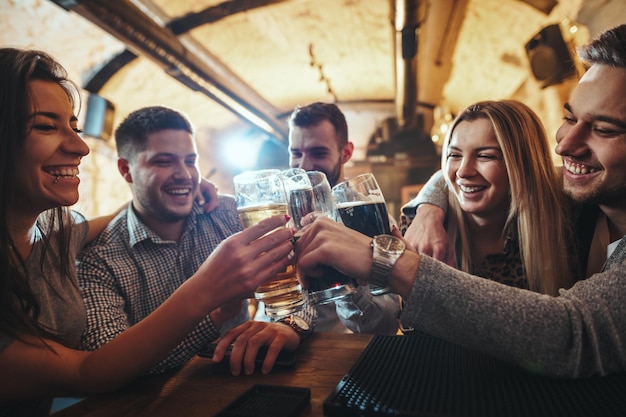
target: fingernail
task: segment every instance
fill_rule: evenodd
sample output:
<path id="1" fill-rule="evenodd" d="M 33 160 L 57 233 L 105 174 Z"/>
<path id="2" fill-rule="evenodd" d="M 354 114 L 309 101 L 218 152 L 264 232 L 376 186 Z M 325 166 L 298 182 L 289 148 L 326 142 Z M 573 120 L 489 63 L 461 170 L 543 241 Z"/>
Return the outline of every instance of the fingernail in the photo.
<path id="1" fill-rule="evenodd" d="M 285 214 L 284 217 L 285 217 L 285 221 L 287 222 L 292 218 L 287 214 Z"/>
<path id="2" fill-rule="evenodd" d="M 392 228 L 392 233 L 394 231 L 398 231 L 398 229 L 396 225 L 393 225 Z"/>

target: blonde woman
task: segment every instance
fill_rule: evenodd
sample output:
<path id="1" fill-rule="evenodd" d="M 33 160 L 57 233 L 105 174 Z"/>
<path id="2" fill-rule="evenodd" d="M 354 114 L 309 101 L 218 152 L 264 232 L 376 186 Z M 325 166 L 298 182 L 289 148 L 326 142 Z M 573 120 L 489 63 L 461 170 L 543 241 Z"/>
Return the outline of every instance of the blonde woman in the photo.
<path id="1" fill-rule="evenodd" d="M 554 297 L 505 285 L 465 273 L 423 254 L 428 248 L 420 247 L 420 253 L 404 250 L 386 275 L 379 274 L 380 268 L 373 268 L 372 239 L 328 219 L 317 218 L 297 242 L 298 267 L 304 277 L 318 277 L 322 266 L 330 266 L 357 279 L 360 284 L 366 285 L 373 276 L 402 297 L 405 303 L 400 319 L 405 326 L 496 357 L 546 375 L 575 378 L 626 372 L 626 208 L 625 202 L 626 172 L 623 161 L 626 157 L 626 45 L 626 25 L 620 25 L 603 33 L 591 43 L 579 49 L 579 55 L 588 68 L 566 104 L 564 121 L 556 134 L 556 152 L 563 157 L 563 189 L 575 205 L 588 209 L 577 230 L 580 234 L 590 221 L 594 224 L 599 213 L 610 224 L 609 245 L 605 254 L 605 265 L 589 278 L 577 281 L 571 288 L 562 290 Z M 537 185 L 530 167 L 538 162 L 519 159 L 512 163 L 506 147 L 503 157 L 510 176 L 512 202 L 521 203 L 542 192 L 531 187 Z M 533 237 L 535 224 L 558 231 L 548 222 L 549 210 L 535 211 L 529 207 L 511 205 L 513 219 L 517 210 L 532 216 L 529 228 L 520 220 L 518 225 Z M 547 237 L 528 242 L 531 252 L 539 255 L 534 261 L 550 258 L 540 250 L 559 250 L 563 243 L 553 231 Z M 543 284 L 558 282 L 545 271 Z M 433 247 L 439 238 L 426 240 Z M 409 229 L 423 225 L 415 220 Z M 517 195 L 516 191 L 529 193 L 527 197 Z M 519 241 L 528 240 L 523 233 Z M 526 253 L 522 253 L 524 261 L 528 261 Z M 516 143 L 523 148 L 526 144 Z"/>
<path id="2" fill-rule="evenodd" d="M 455 266 L 464 271 L 510 285 L 556 296 L 560 288 L 571 287 L 572 266 L 568 244 L 572 241 L 570 228 L 564 219 L 569 218 L 564 212 L 566 206 L 557 172 L 553 164 L 544 128 L 535 113 L 524 104 L 511 100 L 479 102 L 468 107 L 455 119 L 442 148 L 442 171 L 449 190 L 449 204 L 447 232 L 454 249 Z"/>

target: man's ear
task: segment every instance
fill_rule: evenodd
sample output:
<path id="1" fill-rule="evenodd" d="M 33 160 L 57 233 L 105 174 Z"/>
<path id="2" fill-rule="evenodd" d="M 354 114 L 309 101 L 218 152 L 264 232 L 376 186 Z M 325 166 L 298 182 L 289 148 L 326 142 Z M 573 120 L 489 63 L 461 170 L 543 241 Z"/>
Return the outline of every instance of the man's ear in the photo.
<path id="1" fill-rule="evenodd" d="M 130 171 L 129 165 L 127 160 L 123 158 L 118 158 L 117 164 L 118 168 L 118 170 L 126 182 L 131 183 L 133 182 L 132 177 Z"/>
<path id="2" fill-rule="evenodd" d="M 341 151 L 341 164 L 345 164 L 346 163 L 351 159 L 354 149 L 354 145 L 352 142 L 348 141 L 344 146 Z"/>

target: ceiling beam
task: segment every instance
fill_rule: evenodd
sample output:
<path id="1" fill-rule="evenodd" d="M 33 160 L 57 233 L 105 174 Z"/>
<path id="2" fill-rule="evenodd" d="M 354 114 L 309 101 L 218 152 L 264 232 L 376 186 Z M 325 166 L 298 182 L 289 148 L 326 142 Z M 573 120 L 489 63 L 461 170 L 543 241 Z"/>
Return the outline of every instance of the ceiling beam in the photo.
<path id="1" fill-rule="evenodd" d="M 128 0 L 110 0 L 105 2 L 97 0 L 50 0 L 67 10 L 73 11 L 97 25 L 127 45 L 132 51 L 153 61 L 164 69 L 166 73 L 193 90 L 204 94 L 238 116 L 286 145 L 288 132 L 286 121 L 277 118 L 278 111 L 224 66 L 211 57 L 209 53 L 190 37 L 181 40 L 168 29 L 159 24 L 150 14 L 146 13 Z M 233 91 L 235 85 L 238 92 Z"/>
<path id="2" fill-rule="evenodd" d="M 189 13 L 181 17 L 173 19 L 167 23 L 167 26 L 174 34 L 179 35 L 187 32 L 196 27 L 215 22 L 235 14 L 248 11 L 253 9 L 287 1 L 288 0 L 230 0 L 194 13 Z"/>

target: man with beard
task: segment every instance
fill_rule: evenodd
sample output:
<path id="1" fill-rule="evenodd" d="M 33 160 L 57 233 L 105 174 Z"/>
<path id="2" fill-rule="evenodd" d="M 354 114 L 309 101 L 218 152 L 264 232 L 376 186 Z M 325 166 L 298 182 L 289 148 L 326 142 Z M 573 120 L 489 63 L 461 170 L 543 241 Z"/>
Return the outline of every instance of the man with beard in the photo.
<path id="1" fill-rule="evenodd" d="M 556 152 L 563 157 L 563 190 L 572 202 L 572 214 L 576 227 L 578 251 L 581 256 L 580 262 L 581 272 L 579 278 L 588 277 L 600 271 L 623 235 L 623 228 L 626 223 L 622 210 L 626 205 L 626 170 L 622 164 L 625 144 L 622 139 L 626 131 L 626 109 L 621 98 L 604 92 L 618 91 L 622 80 L 615 75 L 603 83 L 599 80 L 606 73 L 620 75 L 619 70 L 625 66 L 626 57 L 620 55 L 619 45 L 609 45 L 609 36 L 620 37 L 625 29 L 619 27 L 606 33 L 603 39 L 606 44 L 598 42 L 580 50 L 581 58 L 591 66 L 565 105 L 565 121 L 556 134 L 557 143 Z M 439 171 L 432 177 L 418 196 L 402 208 L 403 215 L 413 219 L 405 233 L 405 240 L 419 252 L 452 264 L 453 251 L 449 246 L 443 225 L 447 203 L 447 190 L 442 176 Z M 615 55 L 611 58 L 612 48 L 616 48 Z M 573 135 L 578 141 L 568 141 Z"/>
<path id="2" fill-rule="evenodd" d="M 351 158 L 355 145 L 348 140 L 348 129 L 345 116 L 335 104 L 316 102 L 295 109 L 289 118 L 289 136 L 290 166 L 308 171 L 320 171 L 325 174 L 331 187 L 344 180 L 344 166 Z M 331 303 L 316 306 L 318 316 L 316 332 L 362 333 L 395 334 L 398 330 L 398 317 L 400 310 L 400 300 L 396 294 L 386 294 L 374 297 L 370 294 L 369 286 L 359 286 L 357 292 L 346 299 Z"/>
<path id="3" fill-rule="evenodd" d="M 79 280 L 87 312 L 87 324 L 81 343 L 83 349 L 94 350 L 144 318 L 161 304 L 198 269 L 224 239 L 242 230 L 234 199 L 229 196 L 219 196 L 219 205 L 207 214 L 195 200 L 200 184 L 197 147 L 192 124 L 184 114 L 168 108 L 158 106 L 143 108 L 131 113 L 116 130 L 115 137 L 119 157 L 118 170 L 132 190 L 133 198 L 128 207 L 118 214 L 96 240 L 79 254 L 77 267 Z M 262 369 L 265 374 L 270 371 L 281 349 L 294 350 L 299 346 L 300 338 L 313 330 L 315 309 L 307 307 L 299 314 L 307 323 L 306 329 L 293 324 L 296 320 L 272 323 L 250 321 L 246 303 L 237 302 L 213 311 L 162 361 L 150 371 L 159 372 L 184 363 L 223 335 L 213 359 L 221 360 L 228 345 L 235 339 L 230 361 L 232 374 L 238 375 L 242 370 L 248 375 L 254 371 L 257 352 L 264 344 L 269 348 Z M 232 255 L 222 260 L 216 274 L 223 274 L 245 261 L 235 247 Z"/>
<path id="4" fill-rule="evenodd" d="M 296 107 L 289 120 L 289 138 L 290 166 L 300 168 L 309 171 L 320 171 L 325 174 L 331 187 L 344 180 L 344 165 L 351 159 L 354 149 L 354 144 L 348 140 L 348 129 L 345 116 L 335 104 L 317 102 L 304 106 Z"/>
<path id="5" fill-rule="evenodd" d="M 587 269 L 600 271 L 566 289 L 561 289 L 556 297 L 511 287 L 464 273 L 430 257 L 404 248 L 399 237 L 387 237 L 385 248 L 378 247 L 377 241 L 321 218 L 314 221 L 297 241 L 298 267 L 308 278 L 320 274 L 320 266 L 330 266 L 354 277 L 361 283 L 386 284 L 403 297 L 405 304 L 401 318 L 403 324 L 413 326 L 417 330 L 483 352 L 546 375 L 574 377 L 626 372 L 626 228 L 626 99 L 626 24 L 606 31 L 588 45 L 579 49 L 579 56 L 589 67 L 566 104 L 564 121 L 557 133 L 557 153 L 562 156 L 564 189 L 574 202 L 581 224 L 595 225 L 594 239 L 601 251 L 599 268 L 593 266 L 591 256 Z M 386 264 L 382 273 L 380 266 L 383 252 L 397 259 Z M 442 249 L 440 258 L 446 257 Z"/>

